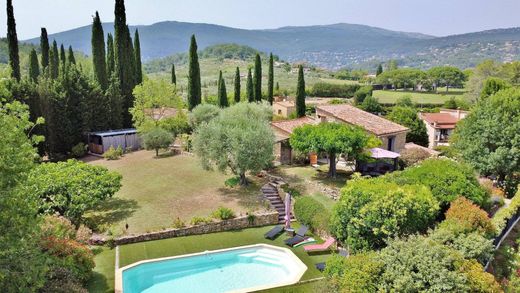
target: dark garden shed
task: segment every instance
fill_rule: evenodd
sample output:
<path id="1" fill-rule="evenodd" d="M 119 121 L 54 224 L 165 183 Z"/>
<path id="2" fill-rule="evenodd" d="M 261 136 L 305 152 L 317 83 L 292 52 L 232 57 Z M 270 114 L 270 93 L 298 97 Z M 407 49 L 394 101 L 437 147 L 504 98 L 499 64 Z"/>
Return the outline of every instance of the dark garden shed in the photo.
<path id="1" fill-rule="evenodd" d="M 93 132 L 88 134 L 88 145 L 90 153 L 98 154 L 102 154 L 108 150 L 111 146 L 115 148 L 121 147 L 124 150 L 129 150 L 127 149 L 135 150 L 139 149 L 140 145 L 138 135 L 136 129 L 122 129 L 120 130 L 114 130 L 98 132 Z"/>

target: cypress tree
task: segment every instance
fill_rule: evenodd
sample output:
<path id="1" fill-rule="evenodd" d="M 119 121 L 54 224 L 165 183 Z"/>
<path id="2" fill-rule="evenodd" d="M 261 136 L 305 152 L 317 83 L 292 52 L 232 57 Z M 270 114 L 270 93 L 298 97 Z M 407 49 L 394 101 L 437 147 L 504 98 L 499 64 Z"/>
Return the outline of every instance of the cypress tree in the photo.
<path id="1" fill-rule="evenodd" d="M 16 29 L 16 23 L 15 21 L 12 0 L 7 0 L 7 35 L 9 51 L 9 63 L 11 70 L 11 77 L 19 81 L 21 77 L 20 68 L 18 41 Z"/>
<path id="2" fill-rule="evenodd" d="M 254 102 L 255 100 L 254 94 L 253 81 L 252 77 L 251 68 L 248 69 L 247 82 L 246 88 L 247 92 L 247 96 L 248 102 Z"/>
<path id="3" fill-rule="evenodd" d="M 176 65 L 172 64 L 171 71 L 171 80 L 172 84 L 175 84 L 176 86 L 177 81 L 176 83 L 176 79 L 175 66 Z"/>
<path id="4" fill-rule="evenodd" d="M 222 108 L 228 107 L 229 106 L 229 102 L 228 100 L 226 87 L 224 78 L 222 76 L 222 72 L 221 70 L 219 75 L 218 90 L 218 96 L 219 106 Z"/>
<path id="5" fill-rule="evenodd" d="M 101 20 L 100 19 L 99 14 L 97 10 L 93 20 L 92 29 L 91 41 L 92 51 L 92 57 L 93 65 L 94 77 L 100 86 L 102 90 L 106 90 L 108 86 L 108 79 L 106 67 L 106 57 L 105 48 L 104 33 Z"/>
<path id="6" fill-rule="evenodd" d="M 39 65 L 37 54 L 35 49 L 32 49 L 30 54 L 29 67 L 29 76 L 30 80 L 36 82 L 40 74 L 40 70 Z"/>
<path id="7" fill-rule="evenodd" d="M 235 103 L 239 103 L 241 99 L 241 92 L 240 75 L 240 71 L 238 66 L 236 69 L 235 75 L 234 86 L 234 99 Z"/>
<path id="8" fill-rule="evenodd" d="M 62 45 L 61 43 L 60 50 L 60 60 L 62 65 L 65 65 L 66 61 L 66 53 L 64 47 L 63 43 Z"/>
<path id="9" fill-rule="evenodd" d="M 275 93 L 276 91 L 277 95 L 279 95 L 280 85 L 279 87 L 279 82 L 276 82 L 275 89 Z"/>
<path id="10" fill-rule="evenodd" d="M 50 48 L 46 28 L 41 28 L 40 45 L 40 47 L 42 58 L 41 60 L 42 70 L 49 66 L 49 52 Z"/>
<path id="11" fill-rule="evenodd" d="M 306 96 L 305 89 L 305 84 L 303 66 L 299 65 L 298 77 L 298 81 L 296 93 L 296 112 L 298 117 L 304 117 L 305 115 L 306 109 L 305 100 Z"/>
<path id="12" fill-rule="evenodd" d="M 269 59 L 268 79 L 268 94 L 267 98 L 269 103 L 272 105 L 273 104 L 274 96 L 274 60 L 273 55 L 271 52 Z"/>
<path id="13" fill-rule="evenodd" d="M 254 68 L 255 72 L 253 85 L 254 83 L 254 96 L 256 101 L 261 101 L 262 99 L 262 70 L 261 59 L 259 53 L 257 53 L 255 59 L 255 66 Z"/>
<path id="14" fill-rule="evenodd" d="M 141 55 L 140 42 L 139 34 L 137 29 L 136 29 L 134 37 L 134 44 L 135 64 L 135 83 L 137 84 L 141 84 L 143 80 L 142 67 Z"/>
<path id="15" fill-rule="evenodd" d="M 109 119 L 109 125 L 110 129 L 119 129 L 123 127 L 123 96 L 121 95 L 120 88 L 119 80 L 117 75 L 114 71 L 109 80 L 109 85 L 105 93 L 105 96 L 108 101 L 109 105 L 109 114 L 110 112 Z"/>
<path id="16" fill-rule="evenodd" d="M 114 46 L 112 34 L 109 33 L 107 37 L 107 58 L 106 62 L 107 66 L 107 76 L 111 77 L 115 69 L 114 50 Z"/>
<path id="17" fill-rule="evenodd" d="M 378 76 L 383 72 L 383 68 L 381 63 L 380 63 L 377 68 L 376 72 L 376 76 Z"/>
<path id="18" fill-rule="evenodd" d="M 69 64 L 74 64 L 75 66 L 76 62 L 74 54 L 72 47 L 73 46 L 69 46 L 68 53 L 68 60 Z"/>
<path id="19" fill-rule="evenodd" d="M 201 103 L 201 86 L 200 69 L 197 50 L 197 45 L 195 35 L 192 35 L 191 40 L 189 52 L 189 62 L 188 85 L 188 106 L 190 111 L 194 108 Z"/>
<path id="20" fill-rule="evenodd" d="M 53 41 L 52 49 L 50 50 L 49 59 L 49 72 L 51 79 L 55 79 L 58 77 L 59 73 L 59 53 L 56 41 Z"/>

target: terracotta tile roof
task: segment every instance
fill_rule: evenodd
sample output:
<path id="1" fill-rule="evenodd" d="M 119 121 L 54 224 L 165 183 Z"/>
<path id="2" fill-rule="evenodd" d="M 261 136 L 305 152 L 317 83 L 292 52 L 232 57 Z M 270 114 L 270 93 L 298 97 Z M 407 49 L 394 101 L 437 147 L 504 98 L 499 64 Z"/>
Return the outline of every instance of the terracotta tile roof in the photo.
<path id="1" fill-rule="evenodd" d="M 273 104 L 279 105 L 283 107 L 288 108 L 295 107 L 295 103 L 291 101 L 279 101 L 281 102 L 276 102 Z"/>
<path id="2" fill-rule="evenodd" d="M 455 128 L 456 123 L 461 120 L 448 113 L 421 113 L 420 115 L 421 119 L 422 119 L 431 125 L 435 128 L 444 129 L 451 129 Z"/>
<path id="3" fill-rule="evenodd" d="M 287 135 L 288 135 L 292 134 L 293 130 L 298 127 L 308 124 L 312 124 L 315 123 L 315 120 L 309 117 L 305 116 L 305 117 L 289 120 L 271 122 L 272 127 L 274 127 L 276 131 L 277 130 L 282 132 Z"/>
<path id="4" fill-rule="evenodd" d="M 338 119 L 350 124 L 359 126 L 363 128 L 367 131 L 379 136 L 382 135 L 405 132 L 409 130 L 408 128 L 376 115 L 369 113 L 350 105 L 344 104 L 340 105 L 331 105 L 317 106 L 317 109 L 328 113 Z"/>

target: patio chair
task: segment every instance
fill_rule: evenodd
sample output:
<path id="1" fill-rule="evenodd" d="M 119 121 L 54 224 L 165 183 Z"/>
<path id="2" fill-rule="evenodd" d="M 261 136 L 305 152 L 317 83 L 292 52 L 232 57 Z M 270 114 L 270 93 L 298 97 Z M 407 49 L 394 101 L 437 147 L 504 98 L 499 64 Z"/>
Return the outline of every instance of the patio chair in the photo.
<path id="1" fill-rule="evenodd" d="M 273 240 L 284 231 L 284 227 L 280 225 L 276 226 L 266 233 L 264 235 L 265 238 L 268 239 Z"/>
<path id="2" fill-rule="evenodd" d="M 295 236 L 285 240 L 285 244 L 291 246 L 291 247 L 305 240 L 305 235 L 309 229 L 307 226 L 303 225 L 302 225 L 296 233 L 296 235 Z"/>

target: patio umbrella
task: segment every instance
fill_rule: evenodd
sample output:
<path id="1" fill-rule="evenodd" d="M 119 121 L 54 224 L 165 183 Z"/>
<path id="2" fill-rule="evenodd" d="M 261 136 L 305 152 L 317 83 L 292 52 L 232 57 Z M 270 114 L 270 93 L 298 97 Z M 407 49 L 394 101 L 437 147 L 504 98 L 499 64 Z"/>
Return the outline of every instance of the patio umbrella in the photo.
<path id="1" fill-rule="evenodd" d="M 290 229 L 291 213 L 291 195 L 288 193 L 286 193 L 285 202 L 285 227 L 286 229 Z"/>

